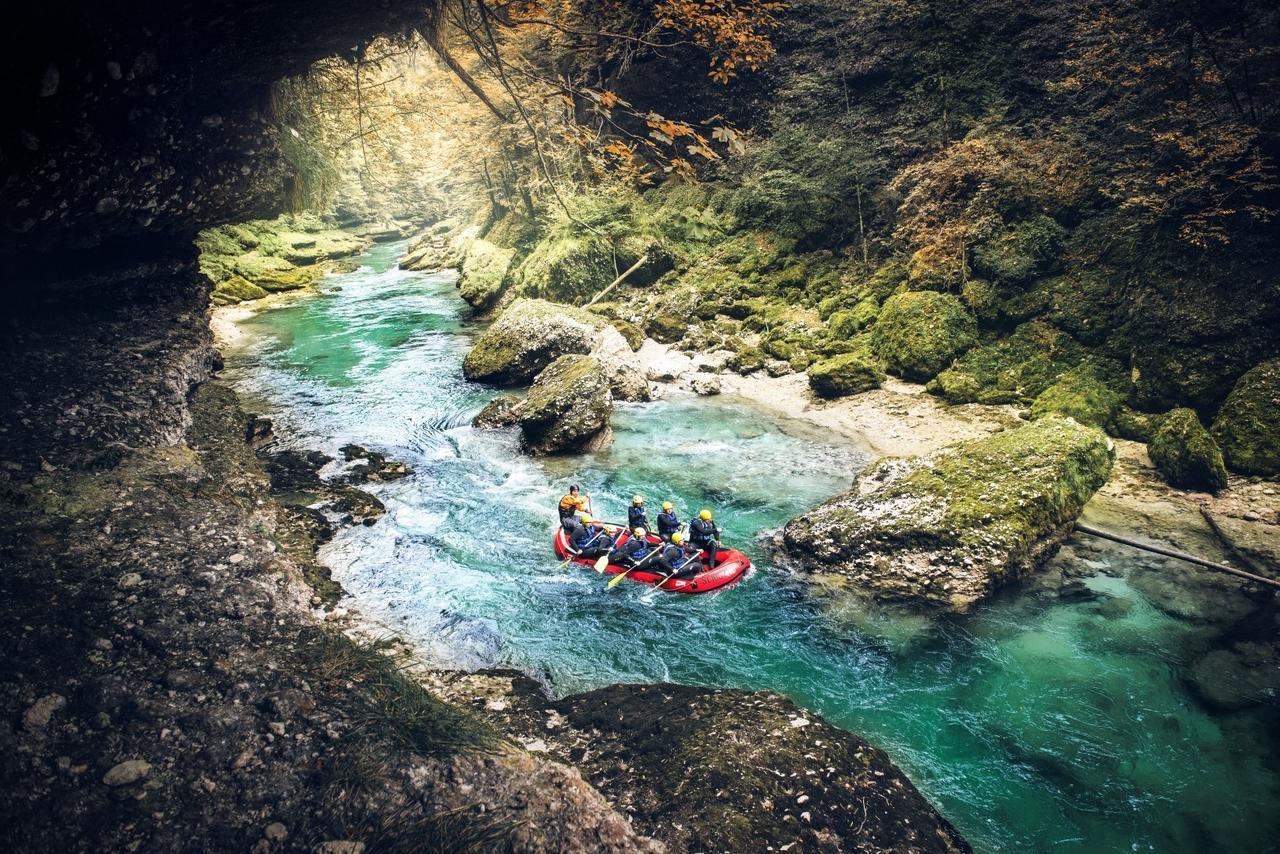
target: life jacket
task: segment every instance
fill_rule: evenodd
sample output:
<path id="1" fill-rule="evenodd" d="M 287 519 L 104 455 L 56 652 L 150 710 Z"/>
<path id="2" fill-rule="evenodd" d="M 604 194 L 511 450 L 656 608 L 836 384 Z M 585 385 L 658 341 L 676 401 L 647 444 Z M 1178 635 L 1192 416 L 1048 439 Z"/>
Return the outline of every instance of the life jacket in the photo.
<path id="1" fill-rule="evenodd" d="M 667 535 L 674 532 L 679 529 L 680 524 L 675 511 L 669 513 L 665 512 L 660 513 L 656 518 L 659 534 L 663 535 Z"/>
<path id="2" fill-rule="evenodd" d="M 571 543 L 576 549 L 580 549 L 584 547 L 601 534 L 602 529 L 594 525 L 587 526 L 579 524 L 571 534 Z"/>
<path id="3" fill-rule="evenodd" d="M 718 530 L 712 520 L 705 520 L 698 518 L 690 522 L 690 533 L 691 539 L 697 542 L 707 542 L 716 538 Z"/>
<path id="4" fill-rule="evenodd" d="M 648 529 L 647 514 L 642 506 L 631 505 L 628 512 L 629 527 L 633 530 L 638 527 L 642 527 Z"/>
<path id="5" fill-rule="evenodd" d="M 583 508 L 586 502 L 581 496 L 574 496 L 570 494 L 563 496 L 559 503 L 559 512 L 561 516 L 568 515 Z"/>

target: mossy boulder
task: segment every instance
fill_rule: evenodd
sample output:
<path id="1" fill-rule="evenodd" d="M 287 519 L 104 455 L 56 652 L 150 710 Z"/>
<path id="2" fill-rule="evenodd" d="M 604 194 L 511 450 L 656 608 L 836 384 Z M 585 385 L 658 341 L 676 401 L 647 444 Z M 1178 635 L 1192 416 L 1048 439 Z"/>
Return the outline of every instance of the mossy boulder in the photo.
<path id="1" fill-rule="evenodd" d="M 1022 282 L 1053 271 L 1059 262 L 1060 245 L 1066 233 L 1064 228 L 1048 216 L 1040 215 L 1011 225 L 973 246 L 974 270 L 999 282 Z"/>
<path id="2" fill-rule="evenodd" d="M 961 286 L 961 298 L 963 302 L 981 323 L 990 323 L 998 318 L 999 297 L 997 290 L 991 282 L 983 279 L 970 279 Z"/>
<path id="3" fill-rule="evenodd" d="M 1177 408 L 1163 417 L 1148 446 L 1148 452 L 1152 462 L 1167 482 L 1175 486 L 1215 492 L 1227 486 L 1227 474 L 1221 451 L 1194 411 L 1188 408 Z"/>
<path id="4" fill-rule="evenodd" d="M 930 245 L 917 250 L 910 258 L 906 266 L 906 279 L 908 287 L 913 290 L 951 291 L 962 283 L 966 273 L 964 259 L 935 245 Z"/>
<path id="5" fill-rule="evenodd" d="M 672 314 L 664 312 L 659 312 L 647 320 L 646 329 L 648 335 L 658 342 L 669 344 L 674 344 L 684 337 L 688 327 L 687 321 Z"/>
<path id="6" fill-rule="evenodd" d="M 1269 476 L 1280 475 L 1280 359 L 1272 359 L 1249 370 L 1238 380 L 1223 404 L 1212 425 L 1212 434 L 1222 451 L 1227 467 L 1242 474 Z"/>
<path id="7" fill-rule="evenodd" d="M 211 294 L 211 301 L 217 305 L 227 305 L 259 299 L 268 295 L 267 291 L 249 282 L 241 276 L 234 275 L 216 284 Z"/>
<path id="8" fill-rule="evenodd" d="M 866 297 L 855 304 L 853 308 L 832 313 L 827 320 L 831 335 L 840 338 L 850 338 L 869 327 L 875 322 L 880 310 L 879 304 L 873 297 Z"/>
<path id="9" fill-rule="evenodd" d="M 896 294 L 886 301 L 871 332 L 873 349 L 889 371 L 910 380 L 925 381 L 935 376 L 977 341 L 977 323 L 955 296 L 929 291 L 913 291 Z"/>
<path id="10" fill-rule="evenodd" d="M 614 256 L 608 244 L 594 235 L 566 234 L 556 230 L 537 243 L 513 273 L 513 279 L 521 295 L 575 304 L 584 303 L 615 279 L 619 271 L 615 269 Z"/>
<path id="11" fill-rule="evenodd" d="M 1104 383 L 1090 366 L 1082 366 L 1065 373 L 1056 381 L 1037 396 L 1031 407 L 1031 418 L 1038 418 L 1051 414 L 1068 416 L 1082 423 L 1102 427 L 1110 425 L 1120 405 L 1120 396 Z"/>
<path id="12" fill-rule="evenodd" d="M 849 592 L 879 601 L 960 612 L 1044 563 L 1070 531 L 1083 506 L 1108 477 L 1115 457 L 1111 443 L 1100 430 L 1052 415 L 1019 428 L 952 445 L 922 457 L 885 459 L 861 474 L 852 490 L 787 523 L 782 536 L 786 551 L 809 572 L 839 576 Z"/>
<path id="13" fill-rule="evenodd" d="M 504 248 L 479 238 L 471 243 L 463 260 L 459 282 L 459 296 L 476 310 L 483 310 L 493 305 L 503 293 L 506 283 L 506 276 L 516 251 Z"/>
<path id="14" fill-rule="evenodd" d="M 473 426 L 483 429 L 494 429 L 511 426 L 517 423 L 521 405 L 523 400 L 515 395 L 507 394 L 502 394 L 490 401 L 472 421 Z"/>
<path id="15" fill-rule="evenodd" d="M 568 354 L 587 354 L 592 350 L 599 335 L 608 323 L 603 318 L 577 308 L 534 299 L 519 299 L 506 308 L 492 325 L 482 333 L 464 360 L 463 371 L 467 379 L 501 385 L 516 385 L 528 382 L 559 357 Z"/>
<path id="16" fill-rule="evenodd" d="M 864 353 L 852 352 L 818 362 L 808 367 L 808 384 L 815 394 L 825 398 L 835 398 L 860 393 L 879 387 L 886 377 L 883 369 L 875 359 Z"/>
<path id="17" fill-rule="evenodd" d="M 608 434 L 610 417 L 613 410 L 613 397 L 601 363 L 591 356 L 566 355 L 558 358 L 538 375 L 523 402 L 517 406 L 517 419 L 527 445 L 532 452 L 543 454 L 562 453 L 600 447 Z"/>
<path id="18" fill-rule="evenodd" d="M 1163 415 L 1141 412 L 1123 404 L 1118 409 L 1112 420 L 1111 426 L 1114 435 L 1129 440 L 1149 443 L 1160 425 Z"/>
<path id="19" fill-rule="evenodd" d="M 1008 336 L 974 347 L 958 359 L 953 367 L 940 373 L 927 387 L 930 393 L 937 394 L 954 403 L 976 402 L 998 404 L 1033 400 L 1065 372 L 1080 365 L 1089 352 L 1071 337 L 1046 322 L 1037 320 L 1019 326 Z"/>
<path id="20" fill-rule="evenodd" d="M 642 347 L 646 337 L 644 333 L 640 328 L 629 322 L 623 319 L 615 318 L 609 322 L 623 337 L 632 351 L 637 351 Z"/>
<path id="21" fill-rule="evenodd" d="M 875 270 L 865 283 L 865 287 L 868 294 L 881 303 L 897 291 L 905 287 L 908 276 L 907 265 L 899 258 L 894 258 L 887 261 Z"/>

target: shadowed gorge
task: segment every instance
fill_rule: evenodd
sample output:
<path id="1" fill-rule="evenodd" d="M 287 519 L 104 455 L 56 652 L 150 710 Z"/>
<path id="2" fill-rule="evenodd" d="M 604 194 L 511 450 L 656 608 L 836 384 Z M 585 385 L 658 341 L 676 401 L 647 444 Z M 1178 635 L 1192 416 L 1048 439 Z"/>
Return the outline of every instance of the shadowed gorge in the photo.
<path id="1" fill-rule="evenodd" d="M 1280 283 L 1275 235 L 1280 202 L 1280 13 L 1264 2 L 935 3 L 930 0 L 649 0 L 90 3 L 24 5 L 0 38 L 0 253 L 6 314 L 0 352 L 0 797 L 6 850 L 501 851 L 1276 851 L 1280 825 Z M 657 552 L 631 568 L 626 528 L 645 527 Z"/>

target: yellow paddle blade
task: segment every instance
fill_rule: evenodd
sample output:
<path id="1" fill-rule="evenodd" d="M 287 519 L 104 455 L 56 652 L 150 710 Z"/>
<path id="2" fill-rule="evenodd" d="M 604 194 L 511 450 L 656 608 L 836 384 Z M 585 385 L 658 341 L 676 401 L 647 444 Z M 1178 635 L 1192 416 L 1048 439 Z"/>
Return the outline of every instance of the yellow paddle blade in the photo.
<path id="1" fill-rule="evenodd" d="M 608 584 L 606 589 L 610 589 L 616 585 L 627 575 L 630 570 L 628 570 L 617 574 Z"/>
<path id="2" fill-rule="evenodd" d="M 608 563 L 608 555 L 603 555 L 595 562 L 595 570 L 600 573 L 603 573 Z"/>

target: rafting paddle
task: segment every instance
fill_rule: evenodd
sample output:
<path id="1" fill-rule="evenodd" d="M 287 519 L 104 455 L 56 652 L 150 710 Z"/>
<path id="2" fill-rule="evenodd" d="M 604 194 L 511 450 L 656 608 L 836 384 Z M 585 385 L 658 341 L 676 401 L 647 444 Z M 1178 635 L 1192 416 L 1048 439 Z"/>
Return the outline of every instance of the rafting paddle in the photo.
<path id="1" fill-rule="evenodd" d="M 639 561 L 635 566 L 631 567 L 616 575 L 607 585 L 606 589 L 611 589 L 623 579 L 627 575 L 632 571 L 637 570 L 658 553 L 656 549 L 651 552 Z"/>
<path id="2" fill-rule="evenodd" d="M 602 574 L 607 566 L 610 554 L 617 546 L 622 537 L 626 531 L 625 527 L 619 533 L 617 537 L 612 541 L 612 545 L 608 553 L 601 556 L 595 563 L 594 567 L 597 572 Z"/>

